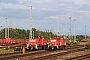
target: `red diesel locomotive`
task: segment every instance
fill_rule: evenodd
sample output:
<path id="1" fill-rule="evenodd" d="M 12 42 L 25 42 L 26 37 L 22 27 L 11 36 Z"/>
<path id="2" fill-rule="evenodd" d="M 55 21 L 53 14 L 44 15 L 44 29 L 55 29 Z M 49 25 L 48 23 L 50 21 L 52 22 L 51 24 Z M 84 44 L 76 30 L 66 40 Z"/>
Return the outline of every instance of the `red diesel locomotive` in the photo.
<path id="1" fill-rule="evenodd" d="M 54 37 L 50 39 L 48 47 L 50 50 L 63 49 L 65 49 L 66 43 L 64 39 L 65 38 L 63 38 L 59 36 L 54 36 Z"/>
<path id="2" fill-rule="evenodd" d="M 38 49 L 45 49 L 47 44 L 47 40 L 42 36 L 38 36 L 32 39 L 30 39 L 29 43 L 27 45 L 27 49 L 33 50 Z"/>

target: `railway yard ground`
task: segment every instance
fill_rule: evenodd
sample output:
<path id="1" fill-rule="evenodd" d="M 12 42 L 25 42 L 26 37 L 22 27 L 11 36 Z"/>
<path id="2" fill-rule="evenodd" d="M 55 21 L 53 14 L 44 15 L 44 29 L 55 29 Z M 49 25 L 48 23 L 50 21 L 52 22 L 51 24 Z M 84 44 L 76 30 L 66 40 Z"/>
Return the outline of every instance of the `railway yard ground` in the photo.
<path id="1" fill-rule="evenodd" d="M 58 49 L 57 51 L 47 51 L 46 49 L 44 52 L 43 50 L 40 50 L 39 53 L 37 53 L 38 51 L 33 51 L 32 52 L 30 51 L 30 54 L 28 54 L 28 52 L 24 54 L 20 53 L 15 55 L 10 55 L 10 54 L 8 54 L 8 56 L 6 55 L 6 57 L 2 55 L 2 56 L 0 55 L 1 57 L 0 57 L 2 60 L 90 60 L 90 55 L 89 56 L 88 58 L 84 58 L 84 59 L 76 59 L 77 57 L 80 57 L 85 55 L 90 54 L 90 50 L 87 50 L 87 49 L 79 49 L 80 47 L 77 47 L 77 46 L 76 47 L 73 47 L 71 46 L 71 47 L 67 47 L 66 50 L 61 50 L 59 51 Z M 8 49 L 8 50 L 3 49 L 2 48 L 0 49 L 0 54 L 5 53 L 7 54 L 7 51 L 8 53 L 14 53 L 14 52 L 17 52 L 12 49 Z M 81 42 L 80 45 L 82 45 L 85 46 L 86 42 Z M 73 52 L 74 49 L 77 49 Z M 68 51 L 68 50 L 70 50 Z M 34 53 L 34 52 L 36 52 Z M 24 56 L 24 55 L 26 55 Z M 82 47 L 82 46 L 81 46 Z M 72 47 L 72 48 L 71 47 Z M 43 52 L 42 52 L 43 51 Z M 68 53 L 67 53 L 68 52 Z M 10 55 L 10 56 L 9 55 Z M 18 55 L 18 56 L 17 56 Z M 10 57 L 11 56 L 11 57 Z"/>
<path id="2" fill-rule="evenodd" d="M 58 56 L 54 59 L 57 60 L 81 60 L 83 59 L 75 59 L 75 58 L 86 55 L 88 54 L 90 54 L 90 50 L 90 49 L 86 50 L 88 49 L 86 49 L 73 53 L 72 52 L 68 54 L 62 56 Z M 88 42 L 80 42 L 80 45 L 84 45 Z M 82 58 L 84 59 L 82 60 L 90 60 L 90 55 L 89 56 L 89 58 L 84 58 L 86 59 Z"/>
<path id="3" fill-rule="evenodd" d="M 22 52 L 23 51 L 19 49 L 23 47 L 21 46 L 26 46 L 21 44 L 15 44 L 17 45 L 12 45 L 4 46 L 0 46 L 0 54 L 5 54 L 18 52 Z M 17 52 L 16 49 L 18 49 L 18 50 Z M 18 47 L 19 47 L 20 48 L 18 48 Z"/>
<path id="4" fill-rule="evenodd" d="M 83 50 L 81 51 L 72 53 L 72 52 L 68 54 L 62 56 L 58 56 L 54 59 L 57 60 L 75 60 L 75 59 L 71 59 L 69 58 L 73 58 L 81 56 L 88 54 L 90 54 L 90 50 Z M 83 60 L 90 60 L 90 56 L 89 58 Z M 76 59 L 76 60 L 77 60 L 78 59 Z"/>

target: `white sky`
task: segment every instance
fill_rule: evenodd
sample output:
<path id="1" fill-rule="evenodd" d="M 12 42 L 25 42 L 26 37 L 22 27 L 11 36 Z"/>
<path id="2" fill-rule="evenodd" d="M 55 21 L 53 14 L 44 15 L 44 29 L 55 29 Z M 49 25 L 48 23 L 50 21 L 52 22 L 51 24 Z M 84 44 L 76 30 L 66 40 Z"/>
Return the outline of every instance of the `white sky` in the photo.
<path id="1" fill-rule="evenodd" d="M 90 0 L 0 0 L 0 25 L 3 26 L 1 29 L 7 27 L 5 21 L 7 17 L 8 23 L 8 25 L 13 28 L 29 29 L 30 27 L 29 28 L 30 24 L 30 7 L 28 6 L 32 6 L 32 16 L 33 24 L 32 22 L 34 28 L 39 29 L 45 31 L 49 30 L 55 32 L 57 32 L 58 26 L 58 17 L 60 17 L 60 26 L 61 30 L 60 28 L 62 35 L 64 31 L 65 28 L 67 32 L 69 32 L 70 26 L 70 21 L 69 17 L 72 17 L 71 26 L 72 34 L 74 34 L 74 19 L 76 19 L 76 34 L 85 34 L 85 24 L 86 26 L 86 34 L 89 35 L 90 35 L 90 34 L 89 30 L 90 31 L 89 27 L 90 23 L 89 25 L 90 19 L 89 21 L 90 17 Z M 63 24 L 64 22 L 65 26 L 64 28 Z"/>

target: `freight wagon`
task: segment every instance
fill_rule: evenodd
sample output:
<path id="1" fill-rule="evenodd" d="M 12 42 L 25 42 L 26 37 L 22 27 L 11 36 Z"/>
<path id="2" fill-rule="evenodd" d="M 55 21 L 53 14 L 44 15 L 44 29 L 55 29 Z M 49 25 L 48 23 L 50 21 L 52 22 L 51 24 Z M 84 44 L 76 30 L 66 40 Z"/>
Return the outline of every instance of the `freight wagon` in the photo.
<path id="1" fill-rule="evenodd" d="M 27 44 L 29 39 L 17 39 L 5 38 L 0 38 L 0 45 L 7 45 L 20 44 Z"/>

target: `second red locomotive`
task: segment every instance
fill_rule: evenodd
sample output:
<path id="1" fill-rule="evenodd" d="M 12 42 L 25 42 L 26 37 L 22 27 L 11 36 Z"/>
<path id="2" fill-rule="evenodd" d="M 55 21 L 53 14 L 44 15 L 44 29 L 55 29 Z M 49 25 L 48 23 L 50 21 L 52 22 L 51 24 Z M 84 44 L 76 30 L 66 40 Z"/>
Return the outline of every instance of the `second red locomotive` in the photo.
<path id="1" fill-rule="evenodd" d="M 49 43 L 48 48 L 51 50 L 61 49 L 65 49 L 66 43 L 64 39 L 65 38 L 63 38 L 59 36 L 55 36 L 49 40 Z"/>

